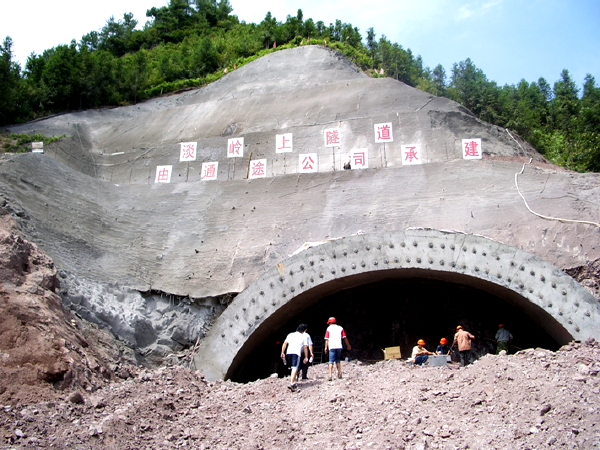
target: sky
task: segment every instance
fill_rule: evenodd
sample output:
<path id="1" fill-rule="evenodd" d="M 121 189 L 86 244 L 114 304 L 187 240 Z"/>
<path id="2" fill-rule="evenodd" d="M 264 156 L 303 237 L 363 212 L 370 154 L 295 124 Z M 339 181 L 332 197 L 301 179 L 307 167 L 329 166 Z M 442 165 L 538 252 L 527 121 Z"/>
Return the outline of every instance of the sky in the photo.
<path id="1" fill-rule="evenodd" d="M 552 85 L 558 80 L 563 69 L 567 69 L 575 82 L 581 87 L 587 73 L 591 74 L 600 86 L 600 0 L 379 0 L 373 3 L 362 0 L 270 0 L 229 0 L 234 14 L 247 23 L 262 21 L 269 10 L 278 21 L 285 22 L 287 15 L 295 16 L 300 8 L 305 19 L 322 20 L 326 26 L 338 19 L 358 28 L 364 39 L 368 28 L 373 27 L 378 39 L 383 36 L 422 57 L 424 65 L 433 68 L 440 63 L 444 68 L 449 79 L 453 64 L 470 58 L 489 80 L 501 85 L 518 83 L 523 79 L 531 83 L 542 77 Z M 46 49 L 79 40 L 90 31 L 101 29 L 109 18 L 122 19 L 124 13 L 131 12 L 141 27 L 146 22 L 145 11 L 153 6 L 160 7 L 168 4 L 168 0 L 105 0 L 98 2 L 82 2 L 78 0 L 31 0 L 25 3 L 5 2 L 0 17 L 0 40 L 9 35 L 13 41 L 13 59 L 23 66 L 30 53 L 41 54 Z"/>

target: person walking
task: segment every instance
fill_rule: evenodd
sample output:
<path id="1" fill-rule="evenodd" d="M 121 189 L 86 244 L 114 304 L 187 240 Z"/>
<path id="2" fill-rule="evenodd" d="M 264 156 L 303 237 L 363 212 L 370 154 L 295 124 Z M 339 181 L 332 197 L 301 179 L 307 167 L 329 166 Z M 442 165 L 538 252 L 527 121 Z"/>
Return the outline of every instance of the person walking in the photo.
<path id="1" fill-rule="evenodd" d="M 305 338 L 305 344 L 304 351 L 308 350 L 309 357 L 308 361 L 302 360 L 300 365 L 300 369 L 301 375 L 302 380 L 308 380 L 307 373 L 308 369 L 310 365 L 314 359 L 313 346 L 313 342 L 310 336 L 307 331 L 304 332 Z"/>
<path id="2" fill-rule="evenodd" d="M 300 363 L 302 357 L 302 353 L 304 353 L 304 361 L 308 362 L 308 348 L 305 344 L 306 340 L 305 331 L 307 328 L 307 324 L 300 324 L 295 332 L 288 334 L 282 346 L 281 355 L 282 358 L 286 358 L 288 364 L 291 369 L 291 382 L 288 387 L 292 392 L 296 390 L 296 380 Z"/>
<path id="3" fill-rule="evenodd" d="M 328 380 L 332 382 L 333 376 L 333 365 L 336 365 L 338 378 L 342 379 L 341 360 L 341 354 L 343 346 L 341 341 L 345 342 L 347 350 L 351 350 L 351 346 L 343 328 L 335 323 L 337 322 L 335 317 L 330 317 L 327 322 L 328 327 L 326 331 L 325 338 L 324 352 L 329 354 L 329 362 L 328 366 L 329 372 L 329 376 Z"/>
<path id="4" fill-rule="evenodd" d="M 458 344 L 458 348 L 462 367 L 472 363 L 471 344 L 471 340 L 475 339 L 475 336 L 468 332 L 467 333 L 461 325 L 457 326 L 452 347 Z"/>
<path id="5" fill-rule="evenodd" d="M 495 339 L 497 343 L 497 349 L 496 354 L 499 354 L 503 350 L 508 352 L 509 346 L 509 342 L 513 339 L 513 335 L 509 331 L 505 329 L 503 324 L 501 322 L 498 326 L 499 328 L 495 336 Z"/>

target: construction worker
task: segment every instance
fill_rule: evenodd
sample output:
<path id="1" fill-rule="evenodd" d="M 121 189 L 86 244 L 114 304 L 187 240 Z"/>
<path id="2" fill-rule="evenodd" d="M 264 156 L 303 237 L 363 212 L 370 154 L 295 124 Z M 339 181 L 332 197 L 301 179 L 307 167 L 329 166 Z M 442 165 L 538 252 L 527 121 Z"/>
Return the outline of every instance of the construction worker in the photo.
<path id="1" fill-rule="evenodd" d="M 325 338 L 324 352 L 329 354 L 329 376 L 328 380 L 332 382 L 333 376 L 333 365 L 336 364 L 338 378 L 342 379 L 341 360 L 341 354 L 343 346 L 341 341 L 345 342 L 347 350 L 351 350 L 351 347 L 344 330 L 341 326 L 337 325 L 335 317 L 330 317 L 327 322 L 328 327 L 326 331 Z"/>
<path id="2" fill-rule="evenodd" d="M 307 328 L 307 324 L 300 324 L 295 332 L 288 334 L 282 346 L 281 353 L 281 358 L 286 358 L 286 349 L 287 351 L 287 362 L 291 370 L 291 382 L 288 387 L 293 393 L 296 389 L 296 380 L 301 359 L 304 355 L 304 362 L 308 363 L 308 347 L 306 344 L 306 339 L 305 332 Z"/>
<path id="3" fill-rule="evenodd" d="M 414 362 L 414 364 L 422 366 L 427 360 L 430 355 L 434 355 L 434 353 L 429 351 L 423 346 L 427 345 L 423 339 L 419 339 L 416 346 L 412 349 L 411 359 L 408 360 Z"/>
<path id="4" fill-rule="evenodd" d="M 497 343 L 497 349 L 496 354 L 499 354 L 503 349 L 508 353 L 509 346 L 509 342 L 513 339 L 513 335 L 509 331 L 505 329 L 503 324 L 501 322 L 498 326 L 498 330 L 495 336 L 495 339 Z"/>
<path id="5" fill-rule="evenodd" d="M 448 340 L 444 337 L 440 339 L 440 343 L 437 347 L 436 350 L 436 354 L 441 355 L 449 355 L 452 351 L 450 346 L 448 344 Z"/>
<path id="6" fill-rule="evenodd" d="M 464 328 L 460 325 L 456 327 L 456 332 L 452 346 L 453 348 L 457 343 L 462 367 L 466 366 L 468 364 L 472 363 L 471 344 L 471 340 L 475 339 L 475 336 L 464 330 Z"/>

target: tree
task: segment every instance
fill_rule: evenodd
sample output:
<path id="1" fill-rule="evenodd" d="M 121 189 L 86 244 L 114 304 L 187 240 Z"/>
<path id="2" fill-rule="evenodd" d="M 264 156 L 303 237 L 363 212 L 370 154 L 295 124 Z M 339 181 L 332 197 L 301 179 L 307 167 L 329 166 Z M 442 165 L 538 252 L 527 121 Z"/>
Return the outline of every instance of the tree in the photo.
<path id="1" fill-rule="evenodd" d="M 7 36 L 0 47 L 0 125 L 4 125 L 16 122 L 19 115 L 19 110 L 18 105 L 19 101 L 20 79 L 20 68 L 18 64 L 12 61 L 12 39 Z"/>
<path id="2" fill-rule="evenodd" d="M 576 120 L 579 110 L 579 103 L 578 94 L 579 90 L 574 82 L 571 78 L 568 70 L 564 69 L 561 74 L 561 78 L 554 84 L 553 94 L 554 94 L 551 104 L 552 117 L 555 127 L 568 134 L 574 130 L 576 126 Z"/>

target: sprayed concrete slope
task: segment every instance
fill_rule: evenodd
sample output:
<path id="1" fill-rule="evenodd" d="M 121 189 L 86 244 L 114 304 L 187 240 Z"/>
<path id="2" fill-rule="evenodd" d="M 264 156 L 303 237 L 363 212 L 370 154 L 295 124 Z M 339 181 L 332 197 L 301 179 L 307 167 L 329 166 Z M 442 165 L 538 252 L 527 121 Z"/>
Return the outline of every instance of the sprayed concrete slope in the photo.
<path id="1" fill-rule="evenodd" d="M 369 79 L 338 53 L 320 47 L 303 47 L 274 53 L 234 71 L 208 87 L 127 107 L 67 114 L 12 128 L 15 132 L 38 131 L 47 134 L 68 134 L 66 138 L 46 149 L 46 155 L 31 154 L 14 156 L 0 163 L 0 191 L 6 207 L 21 217 L 22 230 L 52 257 L 70 284 L 76 306 L 100 321 L 107 321 L 118 334 L 130 335 L 135 346 L 148 347 L 164 338 L 168 347 L 174 340 L 164 314 L 154 314 L 165 293 L 191 298 L 186 310 L 190 317 L 197 317 L 198 299 L 205 299 L 209 311 L 204 321 L 190 320 L 178 327 L 177 338 L 184 344 L 207 331 L 213 315 L 220 312 L 228 294 L 237 293 L 307 242 L 365 232 L 390 232 L 415 227 L 446 229 L 483 235 L 532 254 L 560 268 L 575 267 L 600 258 L 598 227 L 540 219 L 528 212 L 515 187 L 515 175 L 531 157 L 534 161 L 519 178 L 519 187 L 533 209 L 546 215 L 600 222 L 600 177 L 595 174 L 573 174 L 549 165 L 530 147 L 516 142 L 505 130 L 480 121 L 458 104 L 409 87 L 392 79 Z M 339 170 L 348 151 L 366 147 L 370 155 L 369 170 Z M 419 142 L 424 147 L 425 165 L 403 167 L 399 145 Z M 297 174 L 297 153 L 318 152 L 322 172 L 314 174 Z M 481 138 L 485 154 L 482 160 L 463 161 L 460 139 Z M 267 179 L 246 180 L 249 155 L 271 161 Z M 394 142 L 384 145 L 373 143 L 373 125 L 386 122 L 394 124 Z M 198 141 L 198 162 L 179 163 L 179 142 Z M 245 137 L 244 158 L 232 160 L 225 157 L 228 137 Z M 294 154 L 275 154 L 275 134 L 294 133 Z M 341 149 L 323 148 L 323 129 L 340 128 L 344 136 Z M 219 161 L 219 180 L 200 182 L 200 164 L 204 161 Z M 156 165 L 173 164 L 171 184 L 154 184 Z M 105 290 L 119 291 L 126 286 L 130 292 L 112 295 L 120 313 L 103 306 Z M 150 304 L 139 293 L 158 292 Z M 79 289 L 76 280 L 88 280 L 86 289 Z M 122 296 L 138 299 L 124 303 Z"/>

